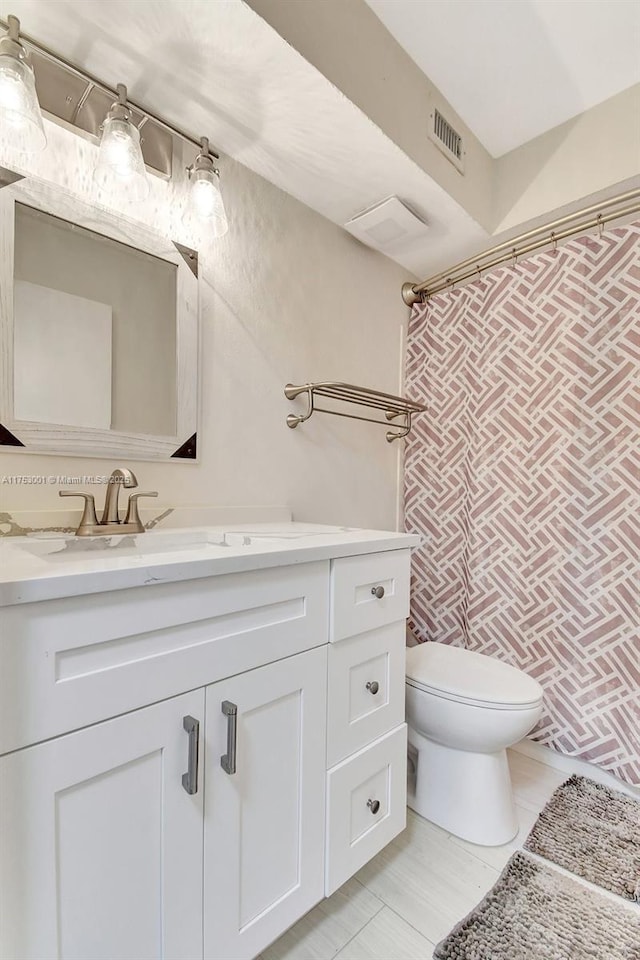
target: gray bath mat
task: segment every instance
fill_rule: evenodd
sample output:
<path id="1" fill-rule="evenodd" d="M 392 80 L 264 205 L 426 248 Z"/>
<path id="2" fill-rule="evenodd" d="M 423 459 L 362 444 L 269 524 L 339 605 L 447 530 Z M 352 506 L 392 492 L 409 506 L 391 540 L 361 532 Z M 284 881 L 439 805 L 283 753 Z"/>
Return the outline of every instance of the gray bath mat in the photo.
<path id="1" fill-rule="evenodd" d="M 512 857 L 495 885 L 483 900 L 435 949 L 434 960 L 640 960 L 640 911 L 597 892 L 518 851 Z"/>
<path id="2" fill-rule="evenodd" d="M 640 901 L 640 802 L 584 777 L 573 776 L 556 790 L 540 815 L 524 846 L 528 850 L 557 864 L 565 869 L 629 900 Z"/>

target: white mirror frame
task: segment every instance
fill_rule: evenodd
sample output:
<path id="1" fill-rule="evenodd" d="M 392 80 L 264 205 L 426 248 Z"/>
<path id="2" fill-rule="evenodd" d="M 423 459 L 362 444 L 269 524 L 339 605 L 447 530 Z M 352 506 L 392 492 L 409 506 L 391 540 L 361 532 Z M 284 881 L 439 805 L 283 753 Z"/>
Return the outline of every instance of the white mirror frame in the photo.
<path id="1" fill-rule="evenodd" d="M 21 178 L 2 167 L 0 171 L 0 451 L 91 457 L 153 460 L 196 461 L 197 455 L 199 310 L 197 253 L 155 234 L 142 225 L 112 214 L 99 207 L 90 206 L 59 188 L 26 178 Z M 14 416 L 14 306 L 13 302 L 14 282 L 15 203 L 21 203 L 138 249 L 176 265 L 177 269 L 176 324 L 176 379 L 177 431 L 175 436 L 159 436 L 18 420 Z"/>

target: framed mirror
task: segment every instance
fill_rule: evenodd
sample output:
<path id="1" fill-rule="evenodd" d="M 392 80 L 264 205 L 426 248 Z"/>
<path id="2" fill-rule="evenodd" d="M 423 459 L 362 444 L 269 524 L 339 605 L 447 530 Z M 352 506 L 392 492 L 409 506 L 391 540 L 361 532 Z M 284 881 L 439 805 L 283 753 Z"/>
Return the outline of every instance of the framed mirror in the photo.
<path id="1" fill-rule="evenodd" d="M 86 204 L 61 190 L 0 169 L 0 450 L 22 448 L 27 452 L 100 457 L 157 460 L 195 460 L 197 456 L 198 366 L 198 260 L 196 252 L 149 231 L 146 227 Z"/>

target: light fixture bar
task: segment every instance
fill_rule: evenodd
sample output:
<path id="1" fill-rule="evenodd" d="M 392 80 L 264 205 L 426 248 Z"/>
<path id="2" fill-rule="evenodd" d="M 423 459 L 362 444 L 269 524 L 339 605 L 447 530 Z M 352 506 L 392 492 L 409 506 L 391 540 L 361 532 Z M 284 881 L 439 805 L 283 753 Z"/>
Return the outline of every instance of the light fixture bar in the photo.
<path id="1" fill-rule="evenodd" d="M 112 101 L 118 100 L 118 91 L 108 84 L 73 63 L 24 32 L 20 28 L 20 42 L 45 59 L 87 84 L 74 110 L 75 118 L 67 120 L 56 112 L 55 115 L 64 121 L 77 126 L 77 117 L 93 90 L 98 90 Z M 127 102 L 133 113 L 142 116 L 142 121 L 137 121 L 138 128 L 149 121 L 171 135 L 199 149 L 201 148 L 201 138 L 193 136 L 182 129 L 168 122 L 134 100 L 128 99 Z M 9 23 L 0 17 L 0 26 L 9 34 Z M 211 156 L 218 160 L 218 154 L 210 149 Z M 168 174 L 171 170 L 161 169 L 161 173 Z M 37 63 L 34 64 L 37 80 Z M 81 127 L 86 132 L 91 132 Z"/>

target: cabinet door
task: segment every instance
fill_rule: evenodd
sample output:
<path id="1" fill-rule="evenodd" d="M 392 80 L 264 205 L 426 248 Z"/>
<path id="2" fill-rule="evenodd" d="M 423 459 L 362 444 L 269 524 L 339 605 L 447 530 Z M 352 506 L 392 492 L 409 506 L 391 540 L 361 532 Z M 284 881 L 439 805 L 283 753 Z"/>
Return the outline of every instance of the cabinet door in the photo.
<path id="1" fill-rule="evenodd" d="M 182 775 L 188 771 L 188 749 L 196 745 L 182 725 L 185 715 L 203 720 L 204 694 L 202 689 L 0 758 L 0 956 L 6 960 L 157 960 L 192 960 L 202 956 L 202 789 L 191 795 L 183 788 Z"/>
<path id="2" fill-rule="evenodd" d="M 206 789 L 205 793 L 204 948 L 206 960 L 248 960 L 256 955 L 323 897 L 326 674 L 326 647 L 321 647 L 209 686 L 206 692 Z M 235 772 L 225 772 L 220 757 L 233 754 L 233 717 L 222 714 L 222 703 L 236 705 Z"/>

